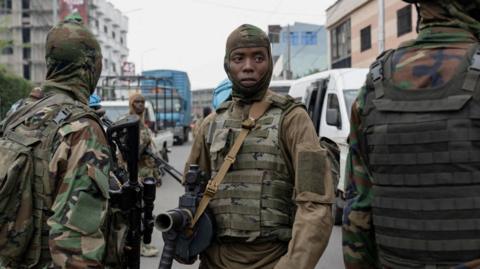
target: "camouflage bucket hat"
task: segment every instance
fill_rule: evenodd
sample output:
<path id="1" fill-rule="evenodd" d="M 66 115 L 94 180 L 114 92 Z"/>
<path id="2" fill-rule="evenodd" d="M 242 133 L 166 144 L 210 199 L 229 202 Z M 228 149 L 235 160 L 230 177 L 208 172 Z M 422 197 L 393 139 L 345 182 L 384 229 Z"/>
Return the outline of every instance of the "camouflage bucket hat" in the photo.
<path id="1" fill-rule="evenodd" d="M 248 24 L 244 24 L 235 29 L 229 36 L 226 43 L 226 48 L 224 60 L 224 68 L 233 85 L 232 90 L 232 96 L 235 97 L 240 98 L 244 101 L 257 101 L 262 99 L 268 89 L 273 70 L 273 65 L 270 45 L 270 41 L 266 33 L 258 27 Z M 255 85 L 251 87 L 245 87 L 241 85 L 239 81 L 235 81 L 230 73 L 229 63 L 231 54 L 235 49 L 242 48 L 250 48 L 253 47 L 263 47 L 267 49 L 268 53 L 269 68 L 267 72 L 261 80 Z"/>

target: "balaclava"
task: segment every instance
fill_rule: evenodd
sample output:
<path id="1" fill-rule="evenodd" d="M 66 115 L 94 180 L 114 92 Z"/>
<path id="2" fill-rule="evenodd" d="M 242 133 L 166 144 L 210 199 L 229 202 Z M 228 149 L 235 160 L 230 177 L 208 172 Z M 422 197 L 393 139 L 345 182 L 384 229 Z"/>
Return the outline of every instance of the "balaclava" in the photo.
<path id="1" fill-rule="evenodd" d="M 226 51 L 224 59 L 224 68 L 229 78 L 232 82 L 232 96 L 244 102 L 249 103 L 261 100 L 268 89 L 273 70 L 273 65 L 269 38 L 264 31 L 257 27 L 249 24 L 244 24 L 233 31 L 228 37 L 226 45 Z M 231 52 L 236 49 L 241 48 L 250 48 L 252 47 L 262 47 L 267 48 L 269 65 L 267 73 L 262 77 L 258 83 L 250 87 L 245 87 L 241 85 L 239 81 L 235 81 L 231 75 L 229 65 Z"/>
<path id="2" fill-rule="evenodd" d="M 134 115 L 138 115 L 142 121 L 143 122 L 145 111 L 140 115 L 137 114 L 134 109 L 133 104 L 135 100 L 141 100 L 145 101 L 145 97 L 139 93 L 134 93 L 129 96 L 129 114 Z"/>
<path id="3" fill-rule="evenodd" d="M 46 92 L 53 91 L 58 91 L 65 92 L 77 100 L 88 105 L 88 97 L 94 91 L 102 70 L 102 58 L 101 49 L 95 37 L 82 22 L 82 18 L 77 14 L 66 16 L 65 20 L 54 27 L 48 32 L 46 43 L 46 53 L 47 75 L 45 83 L 42 86 Z"/>
<path id="4" fill-rule="evenodd" d="M 419 6 L 418 10 L 421 18 L 419 29 L 421 30 L 430 27 L 437 26 L 458 27 L 466 30 L 474 34 L 478 39 L 480 36 L 480 0 L 418 0 L 417 2 Z"/>

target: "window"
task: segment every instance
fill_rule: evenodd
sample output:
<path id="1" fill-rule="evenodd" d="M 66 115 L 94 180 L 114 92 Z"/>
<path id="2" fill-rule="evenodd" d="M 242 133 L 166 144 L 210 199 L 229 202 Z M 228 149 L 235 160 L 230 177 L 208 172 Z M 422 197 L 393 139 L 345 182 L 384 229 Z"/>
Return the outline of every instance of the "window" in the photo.
<path id="1" fill-rule="evenodd" d="M 104 26 L 104 31 L 107 35 L 108 34 L 108 30 L 107 26 Z"/>
<path id="2" fill-rule="evenodd" d="M 362 51 L 362 52 L 371 48 L 371 27 L 369 24 L 369 26 L 362 29 L 361 28 L 360 34 L 360 38 L 361 42 L 360 51 Z"/>
<path id="3" fill-rule="evenodd" d="M 297 32 L 290 32 L 290 44 L 293 45 L 298 45 L 299 43 L 299 33 Z M 282 42 L 284 43 L 288 43 L 288 32 L 284 32 L 283 34 L 282 32 Z"/>
<path id="4" fill-rule="evenodd" d="M 317 36 L 316 32 L 312 32 L 310 31 L 308 32 L 302 32 L 302 45 L 317 45 Z"/>
<path id="5" fill-rule="evenodd" d="M 112 38 L 115 39 L 116 37 L 116 35 L 114 31 L 112 31 Z"/>
<path id="6" fill-rule="evenodd" d="M 30 70 L 31 72 L 30 68 L 30 64 L 24 64 L 23 67 L 23 77 L 28 80 L 30 80 L 31 77 Z"/>
<path id="7" fill-rule="evenodd" d="M 96 18 L 94 21 L 96 29 L 97 28 L 98 30 L 99 26 L 99 22 Z"/>
<path id="8" fill-rule="evenodd" d="M 412 16 L 411 5 L 408 5 L 403 8 L 398 10 L 397 13 L 397 36 L 399 36 L 403 35 L 412 31 Z"/>
<path id="9" fill-rule="evenodd" d="M 30 0 L 22 0 L 22 18 L 30 17 Z"/>
<path id="10" fill-rule="evenodd" d="M 23 58 L 24 60 L 28 60 L 31 59 L 31 48 L 27 47 L 24 47 L 23 50 Z"/>
<path id="11" fill-rule="evenodd" d="M 10 41 L 7 41 L 1 52 L 1 54 L 5 55 L 9 55 L 13 54 L 14 50 L 13 52 L 13 45 L 14 45 L 12 40 L 8 40 Z"/>
<path id="12" fill-rule="evenodd" d="M 342 62 L 341 67 L 350 67 L 349 63 L 351 54 L 351 31 L 350 20 L 347 20 L 331 30 L 331 53 L 332 67 L 334 67 L 337 62 Z"/>
<path id="13" fill-rule="evenodd" d="M 0 0 L 0 13 L 9 14 L 11 14 L 12 8 L 12 0 Z"/>
<path id="14" fill-rule="evenodd" d="M 22 42 L 25 43 L 30 43 L 30 28 L 22 28 Z"/>
<path id="15" fill-rule="evenodd" d="M 341 127 L 341 122 L 340 109 L 339 102 L 336 94 L 328 94 L 327 105 L 327 109 L 332 109 L 337 111 L 338 115 L 338 119 L 340 124 L 339 124 Z M 330 123 L 329 125 L 331 125 Z"/>
<path id="16" fill-rule="evenodd" d="M 103 67 L 108 70 L 108 62 L 109 64 L 108 59 L 104 59 L 104 63 Z"/>
<path id="17" fill-rule="evenodd" d="M 30 9 L 30 0 L 22 0 L 22 9 L 25 9 L 23 10 L 28 9 L 26 10 Z"/>
<path id="18" fill-rule="evenodd" d="M 116 64 L 114 63 L 112 63 L 112 70 L 115 74 L 116 72 Z"/>
<path id="19" fill-rule="evenodd" d="M 120 37 L 120 42 L 123 46 L 124 41 L 123 37 Z"/>

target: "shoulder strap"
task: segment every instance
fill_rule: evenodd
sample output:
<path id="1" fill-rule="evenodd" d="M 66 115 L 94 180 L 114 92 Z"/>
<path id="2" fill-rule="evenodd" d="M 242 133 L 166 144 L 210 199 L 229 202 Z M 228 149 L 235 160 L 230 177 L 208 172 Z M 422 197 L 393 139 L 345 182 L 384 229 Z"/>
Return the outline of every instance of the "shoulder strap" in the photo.
<path id="1" fill-rule="evenodd" d="M 213 179 L 210 180 L 207 185 L 205 191 L 196 211 L 193 220 L 191 224 L 192 229 L 196 223 L 207 207 L 210 201 L 216 193 L 220 184 L 223 180 L 230 167 L 235 161 L 236 156 L 245 139 L 250 131 L 255 127 L 257 119 L 258 119 L 267 111 L 270 106 L 271 102 L 264 98 L 263 100 L 258 102 L 254 103 L 250 109 L 249 114 L 249 118 L 242 122 L 242 128 L 239 135 L 232 146 L 218 172 Z"/>
<path id="2" fill-rule="evenodd" d="M 387 77 L 388 76 L 390 72 L 384 72 L 388 70 L 384 70 L 389 67 L 385 65 L 386 60 L 390 57 L 389 56 L 393 54 L 394 50 L 388 50 L 380 54 L 370 67 L 370 70 L 369 75 L 375 89 L 375 93 L 376 99 L 382 98 L 384 94 L 384 90 L 383 81 L 385 77 L 385 73 L 387 73 Z"/>
<path id="3" fill-rule="evenodd" d="M 463 90 L 471 92 L 475 92 L 478 80 L 480 76 L 480 47 L 477 46 L 477 47 L 474 53 L 471 58 L 471 65 L 468 67 L 467 72 L 462 88 Z M 478 98 L 478 93 L 473 94 L 479 99 Z"/>

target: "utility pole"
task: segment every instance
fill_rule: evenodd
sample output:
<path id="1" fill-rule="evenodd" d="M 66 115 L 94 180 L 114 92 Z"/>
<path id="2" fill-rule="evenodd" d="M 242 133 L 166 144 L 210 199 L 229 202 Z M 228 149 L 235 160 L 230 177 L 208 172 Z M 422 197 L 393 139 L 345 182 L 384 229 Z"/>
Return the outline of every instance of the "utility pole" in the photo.
<path id="1" fill-rule="evenodd" d="M 283 78 L 286 80 L 289 79 L 291 79 L 291 40 L 290 25 L 287 25 L 287 59 L 286 70 L 284 70 Z"/>
<path id="2" fill-rule="evenodd" d="M 54 27 L 57 23 L 58 16 L 57 11 L 58 11 L 57 2 L 59 0 L 52 0 L 52 9 L 53 23 Z"/>
<path id="3" fill-rule="evenodd" d="M 378 26 L 379 24 L 378 31 L 378 50 L 379 54 L 383 52 L 385 49 L 385 4 L 384 0 L 378 0 L 378 15 L 379 13 L 378 20 Z"/>

